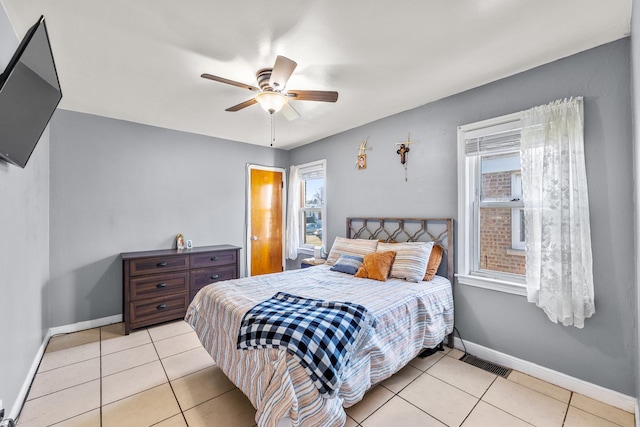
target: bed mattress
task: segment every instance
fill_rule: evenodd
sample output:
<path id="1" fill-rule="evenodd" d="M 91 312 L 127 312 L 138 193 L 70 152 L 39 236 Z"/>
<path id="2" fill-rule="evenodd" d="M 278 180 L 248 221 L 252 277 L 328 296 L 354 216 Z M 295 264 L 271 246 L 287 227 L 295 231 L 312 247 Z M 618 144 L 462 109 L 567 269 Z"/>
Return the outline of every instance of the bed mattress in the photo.
<path id="1" fill-rule="evenodd" d="M 280 419 L 289 417 L 293 426 L 321 425 L 326 426 L 343 426 L 346 418 L 344 408 L 357 403 L 371 386 L 386 379 L 403 367 L 423 349 L 436 347 L 453 329 L 454 310 L 451 284 L 446 278 L 439 276 L 428 282 L 415 283 L 392 278 L 385 282 L 360 278 L 347 274 L 331 271 L 329 266 L 316 266 L 309 268 L 215 283 L 204 288 L 197 294 L 188 309 L 186 319 L 193 327 L 203 345 L 230 380 L 243 391 L 257 410 L 256 421 L 259 427 L 275 427 Z M 368 342 L 361 347 L 344 372 L 343 384 L 333 398 L 322 397 L 301 364 L 284 349 L 237 350 L 237 341 L 241 320 L 245 313 L 257 304 L 270 298 L 279 292 L 285 292 L 307 298 L 357 303 L 363 306 L 375 317 L 376 327 Z"/>

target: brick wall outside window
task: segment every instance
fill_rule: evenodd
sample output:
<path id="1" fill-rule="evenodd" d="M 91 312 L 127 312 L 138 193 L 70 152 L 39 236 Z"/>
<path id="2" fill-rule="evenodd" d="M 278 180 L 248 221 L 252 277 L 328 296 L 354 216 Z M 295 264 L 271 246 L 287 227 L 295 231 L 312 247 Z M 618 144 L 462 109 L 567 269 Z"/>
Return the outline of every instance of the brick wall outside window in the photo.
<path id="1" fill-rule="evenodd" d="M 480 208 L 480 265 L 482 269 L 525 275 L 525 257 L 521 255 L 513 255 L 512 244 L 512 229 L 511 208 Z M 503 197 L 511 199 L 511 171 L 482 174 L 482 182 L 483 198 L 496 198 Z"/>

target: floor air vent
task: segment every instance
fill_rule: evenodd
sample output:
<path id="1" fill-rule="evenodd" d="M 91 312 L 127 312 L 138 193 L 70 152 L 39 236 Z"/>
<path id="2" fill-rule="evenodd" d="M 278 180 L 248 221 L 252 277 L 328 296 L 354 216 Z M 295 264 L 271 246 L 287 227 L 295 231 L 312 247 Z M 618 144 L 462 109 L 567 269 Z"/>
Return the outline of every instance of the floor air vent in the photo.
<path id="1" fill-rule="evenodd" d="M 512 370 L 478 358 L 472 355 L 466 354 L 460 360 L 466 363 L 502 377 L 506 379 Z"/>

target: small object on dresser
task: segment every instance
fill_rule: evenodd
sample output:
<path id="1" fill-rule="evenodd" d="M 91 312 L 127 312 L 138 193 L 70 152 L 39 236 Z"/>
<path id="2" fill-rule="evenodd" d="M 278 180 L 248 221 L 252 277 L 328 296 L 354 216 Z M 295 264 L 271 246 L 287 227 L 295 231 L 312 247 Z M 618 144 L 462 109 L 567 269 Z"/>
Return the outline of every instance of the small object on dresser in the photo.
<path id="1" fill-rule="evenodd" d="M 192 240 L 187 240 L 186 243 L 186 248 L 188 249 L 192 249 L 193 247 L 193 245 Z"/>
<path id="2" fill-rule="evenodd" d="M 323 259 L 310 258 L 306 258 L 301 261 L 301 268 L 306 268 L 318 265 L 322 265 L 327 261 Z"/>
<path id="3" fill-rule="evenodd" d="M 183 234 L 179 233 L 176 237 L 176 247 L 179 251 L 180 250 L 184 249 L 185 245 L 185 240 Z"/>

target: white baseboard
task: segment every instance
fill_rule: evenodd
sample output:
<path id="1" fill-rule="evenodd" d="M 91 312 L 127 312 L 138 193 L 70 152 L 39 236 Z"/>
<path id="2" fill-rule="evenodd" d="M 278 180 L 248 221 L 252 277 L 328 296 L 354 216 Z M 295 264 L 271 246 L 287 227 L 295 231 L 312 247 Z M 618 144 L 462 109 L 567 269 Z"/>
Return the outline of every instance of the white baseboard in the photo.
<path id="1" fill-rule="evenodd" d="M 105 326 L 110 324 L 122 322 L 123 316 L 121 315 L 115 315 L 111 316 L 102 318 L 88 321 L 80 322 L 73 324 L 50 328 L 49 331 L 51 332 L 50 336 L 75 332 Z"/>
<path id="2" fill-rule="evenodd" d="M 8 416 L 10 418 L 16 420 L 23 406 L 32 382 L 36 374 L 48 342 L 51 336 L 51 329 L 49 329 L 46 334 L 36 354 L 26 378 L 21 388 Z"/>
<path id="3" fill-rule="evenodd" d="M 8 416 L 10 418 L 17 419 L 26 399 L 29 390 L 37 371 L 49 340 L 52 336 L 62 334 L 76 332 L 83 330 L 104 326 L 122 321 L 122 315 L 115 315 L 104 318 L 81 322 L 73 324 L 50 328 L 45 335 L 41 344 L 35 356 L 30 369 L 20 391 Z"/>
<path id="4" fill-rule="evenodd" d="M 535 377 L 568 390 L 579 393 L 583 395 L 605 403 L 631 413 L 635 413 L 638 421 L 637 402 L 636 398 L 588 382 L 536 364 L 465 340 L 464 344 L 468 353 L 487 361 L 492 362 L 507 368 L 516 370 Z M 457 336 L 454 340 L 454 347 L 463 351 L 463 346 L 461 341 Z"/>

